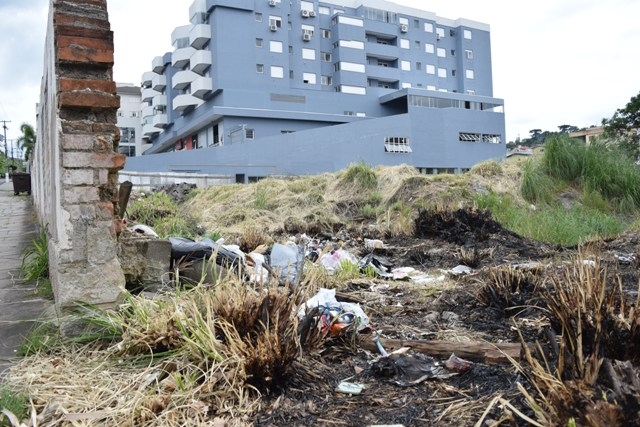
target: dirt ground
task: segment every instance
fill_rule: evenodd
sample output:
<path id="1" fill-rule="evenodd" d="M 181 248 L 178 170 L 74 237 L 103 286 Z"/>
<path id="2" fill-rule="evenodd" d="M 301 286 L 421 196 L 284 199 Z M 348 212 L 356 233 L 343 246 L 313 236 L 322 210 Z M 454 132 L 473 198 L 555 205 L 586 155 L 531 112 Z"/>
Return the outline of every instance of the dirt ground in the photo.
<path id="1" fill-rule="evenodd" d="M 367 233 L 340 236 L 344 243 L 360 257 L 370 252 L 396 267 L 413 267 L 433 278 L 420 284 L 409 280 L 384 280 L 377 278 L 365 278 L 347 281 L 337 289 L 338 299 L 360 303 L 370 319 L 370 328 L 362 333 L 331 338 L 318 354 L 307 356 L 296 364 L 296 371 L 290 382 L 266 397 L 260 413 L 253 421 L 256 426 L 348 426 L 391 425 L 414 426 L 533 425 L 525 419 L 536 420 L 536 415 L 518 388 L 519 383 L 533 396 L 537 396 L 535 388 L 528 379 L 530 370 L 524 360 L 494 363 L 480 358 L 472 361 L 471 367 L 450 377 L 434 377 L 409 385 L 398 385 L 399 370 L 384 370 L 379 367 L 380 352 L 365 350 L 356 340 L 371 341 L 376 330 L 381 338 L 409 341 L 440 340 L 472 345 L 479 342 L 537 344 L 552 365 L 555 361 L 551 341 L 563 332 L 545 314 L 545 305 L 539 294 L 539 286 L 567 265 L 586 264 L 599 260 L 597 266 L 608 273 L 628 304 L 636 304 L 639 278 L 637 256 L 640 240 L 637 235 L 628 235 L 580 248 L 563 248 L 528 240 L 504 229 L 486 213 L 466 209 L 447 213 L 422 212 L 417 220 L 414 235 L 409 238 L 385 239 L 383 248 L 368 250 L 362 245 Z M 629 360 L 638 379 L 640 347 L 637 334 L 623 337 L 618 346 L 604 349 L 602 355 L 613 360 Z M 618 424 L 593 420 L 588 425 L 640 425 L 640 391 L 631 384 L 625 395 L 636 396 L 625 403 L 614 402 L 625 415 Z M 520 271 L 517 282 L 506 295 L 495 285 L 506 272 Z M 365 388 L 358 394 L 345 394 L 335 390 L 341 381 L 362 384 Z M 467 274 L 454 275 L 450 270 L 459 265 L 472 267 Z M 421 363 L 443 364 L 445 358 L 423 358 Z M 606 379 L 596 389 L 606 396 L 610 391 Z M 578 415 L 589 410 L 586 402 L 584 407 L 572 408 Z M 407 352 L 415 358 L 418 351 L 412 349 Z"/>

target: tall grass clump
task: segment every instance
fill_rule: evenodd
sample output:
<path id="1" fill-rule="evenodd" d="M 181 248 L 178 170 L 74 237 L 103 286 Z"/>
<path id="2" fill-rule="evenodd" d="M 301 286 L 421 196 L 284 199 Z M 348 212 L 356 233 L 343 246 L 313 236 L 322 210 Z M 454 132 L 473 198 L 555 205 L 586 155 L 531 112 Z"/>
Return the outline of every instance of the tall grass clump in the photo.
<path id="1" fill-rule="evenodd" d="M 344 182 L 355 184 L 361 188 L 367 190 L 374 190 L 377 186 L 377 178 L 374 170 L 369 166 L 363 162 L 359 162 L 350 165 L 346 170 L 343 178 Z"/>
<path id="2" fill-rule="evenodd" d="M 530 160 L 524 163 L 523 170 L 521 188 L 521 192 L 524 199 L 532 203 L 539 204 L 551 204 L 554 199 L 556 185 L 554 181 L 545 171 L 541 165 Z"/>
<path id="3" fill-rule="evenodd" d="M 20 393 L 16 393 L 4 386 L 0 387 L 0 426 L 25 425 L 18 423 L 22 420 L 25 419 L 28 413 L 29 403 L 27 397 Z"/>
<path id="4" fill-rule="evenodd" d="M 129 206 L 127 211 L 130 222 L 143 224 L 152 228 L 160 237 L 164 238 L 172 236 L 189 237 L 195 237 L 197 229 L 197 224 L 195 220 L 185 212 L 180 207 L 168 194 L 161 192 L 157 192 L 133 201 Z"/>
<path id="5" fill-rule="evenodd" d="M 525 171 L 522 187 L 523 197 L 532 202 L 540 202 L 549 203 L 548 197 L 543 197 L 547 188 L 553 188 L 548 181 L 544 181 L 544 173 L 552 179 L 574 187 L 578 186 L 588 193 L 598 193 L 611 204 L 614 209 L 621 213 L 632 213 L 640 207 L 640 169 L 634 162 L 623 150 L 616 146 L 602 141 L 595 141 L 588 145 L 578 140 L 572 139 L 566 136 L 555 136 L 548 139 L 545 146 L 545 152 L 541 162 L 540 167 L 530 166 Z"/>

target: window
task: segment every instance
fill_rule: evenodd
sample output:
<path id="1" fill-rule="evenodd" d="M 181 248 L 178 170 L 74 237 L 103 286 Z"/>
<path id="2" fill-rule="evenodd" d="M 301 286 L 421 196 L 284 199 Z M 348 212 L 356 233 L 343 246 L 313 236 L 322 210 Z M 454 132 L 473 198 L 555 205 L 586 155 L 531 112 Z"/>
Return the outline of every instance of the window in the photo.
<path id="1" fill-rule="evenodd" d="M 414 19 L 414 28 L 419 28 L 420 26 L 420 21 L 418 19 Z"/>
<path id="2" fill-rule="evenodd" d="M 401 60 L 401 70 L 406 71 L 410 71 L 411 69 L 410 61 Z"/>
<path id="3" fill-rule="evenodd" d="M 421 41 L 417 40 L 415 40 L 414 43 L 415 48 L 420 49 L 421 47 Z"/>
<path id="4" fill-rule="evenodd" d="M 438 28 L 440 27 L 436 28 L 436 34 L 438 39 L 446 37 L 445 36 L 445 30 L 442 28 Z"/>
<path id="5" fill-rule="evenodd" d="M 474 79 L 474 70 L 468 69 L 466 70 L 465 71 L 465 77 L 468 79 Z"/>
<path id="6" fill-rule="evenodd" d="M 454 77 L 456 76 L 456 71 L 457 70 L 453 69 L 451 71 L 451 76 Z"/>
<path id="7" fill-rule="evenodd" d="M 429 43 L 425 43 L 425 52 L 427 53 L 431 53 L 431 54 L 435 53 L 435 48 L 434 44 Z"/>
<path id="8" fill-rule="evenodd" d="M 410 49 L 410 41 L 407 39 L 402 38 L 401 40 L 400 38 L 400 47 L 404 49 Z"/>
<path id="9" fill-rule="evenodd" d="M 432 23 L 425 22 L 424 25 L 424 31 L 426 32 L 433 33 L 434 28 Z"/>
<path id="10" fill-rule="evenodd" d="M 325 6 L 319 6 L 318 10 L 319 12 L 319 14 L 326 15 L 330 15 L 330 8 Z"/>
<path id="11" fill-rule="evenodd" d="M 480 134 L 476 133 L 459 132 L 459 141 L 466 142 L 480 142 Z"/>
<path id="12" fill-rule="evenodd" d="M 446 68 L 438 68 L 438 77 L 442 78 L 446 78 L 447 76 L 447 72 Z"/>
<path id="13" fill-rule="evenodd" d="M 332 85 L 332 77 L 330 76 L 323 76 L 325 75 L 321 76 L 321 85 L 329 86 Z"/>
<path id="14" fill-rule="evenodd" d="M 470 95 L 475 95 L 475 90 L 467 90 L 466 93 Z"/>
<path id="15" fill-rule="evenodd" d="M 501 136 L 497 134 L 483 134 L 482 137 L 482 142 L 488 143 L 499 144 L 501 143 Z"/>
<path id="16" fill-rule="evenodd" d="M 411 88 L 411 83 L 406 82 L 402 82 L 401 84 L 401 88 L 405 89 L 407 88 Z"/>
<path id="17" fill-rule="evenodd" d="M 334 43 L 335 47 L 339 47 L 337 46 L 356 49 L 364 50 L 364 42 L 355 40 L 340 40 L 336 43 Z"/>
<path id="18" fill-rule="evenodd" d="M 295 71 L 291 70 L 289 72 L 289 77 L 292 81 L 294 77 L 294 72 Z"/>
<path id="19" fill-rule="evenodd" d="M 390 153 L 411 153 L 412 151 L 410 146 L 408 137 L 402 137 L 395 136 L 391 137 L 384 137 L 384 151 Z"/>
<path id="20" fill-rule="evenodd" d="M 351 94 L 366 95 L 366 88 L 364 87 L 353 86 L 347 85 L 342 85 L 338 88 L 339 92 Z"/>
<path id="21" fill-rule="evenodd" d="M 450 28 L 449 33 L 451 37 L 455 37 L 456 33 L 457 32 L 453 29 L 451 29 Z"/>
<path id="22" fill-rule="evenodd" d="M 416 62 L 416 70 L 421 71 L 422 67 L 422 66 L 421 62 Z"/>
<path id="23" fill-rule="evenodd" d="M 274 26 L 277 28 L 282 28 L 282 19 L 278 16 L 271 16 L 273 15 L 269 16 L 269 24 L 270 26 Z"/>
<path id="24" fill-rule="evenodd" d="M 301 24 L 302 35 L 309 34 L 307 35 L 313 36 L 315 31 L 315 27 L 313 25 L 309 25 L 303 24 L 302 26 Z"/>
<path id="25" fill-rule="evenodd" d="M 255 15 L 255 21 L 258 22 L 262 22 L 262 13 L 260 13 L 256 12 Z"/>
<path id="26" fill-rule="evenodd" d="M 314 73 L 303 73 L 303 82 L 306 84 L 316 84 L 316 74 Z"/>
<path id="27" fill-rule="evenodd" d="M 473 51 L 471 50 L 465 50 L 465 55 L 466 59 L 471 60 L 473 59 Z"/>
<path id="28" fill-rule="evenodd" d="M 256 38 L 256 47 L 263 47 L 263 39 L 261 38 Z"/>
<path id="29" fill-rule="evenodd" d="M 283 51 L 283 43 L 279 41 L 272 41 L 274 40 L 270 41 L 270 51 L 276 53 L 282 53 Z"/>
<path id="30" fill-rule="evenodd" d="M 472 38 L 472 34 L 471 30 L 466 30 L 466 28 L 463 32 L 463 38 L 471 40 Z"/>
<path id="31" fill-rule="evenodd" d="M 437 56 L 440 57 L 445 58 L 446 56 L 446 50 L 443 48 L 437 48 Z"/>
<path id="32" fill-rule="evenodd" d="M 262 64 L 256 64 L 256 72 L 259 73 L 264 73 L 264 65 Z"/>
<path id="33" fill-rule="evenodd" d="M 331 31 L 328 29 L 321 29 L 321 37 L 324 38 L 328 39 L 331 38 Z"/>
<path id="34" fill-rule="evenodd" d="M 427 64 L 425 68 L 427 74 L 435 74 L 435 66 L 431 64 Z"/>
<path id="35" fill-rule="evenodd" d="M 451 49 L 450 52 L 450 54 L 452 57 L 455 56 L 456 52 L 455 53 L 455 49 Z"/>
<path id="36" fill-rule="evenodd" d="M 305 10 L 310 11 L 314 10 L 313 7 L 313 2 L 302 0 L 300 2 L 300 4 L 301 10 Z"/>
<path id="37" fill-rule="evenodd" d="M 302 51 L 302 55 L 303 59 L 311 60 L 315 60 L 316 58 L 316 51 L 313 49 L 303 48 Z"/>
<path id="38" fill-rule="evenodd" d="M 284 76 L 284 68 L 280 66 L 272 66 L 270 67 L 271 77 L 276 78 L 283 78 Z"/>
<path id="39" fill-rule="evenodd" d="M 431 90 L 435 91 L 436 90 L 436 86 L 432 85 L 427 85 L 427 89 L 426 87 L 427 90 Z"/>
<path id="40" fill-rule="evenodd" d="M 249 128 L 245 128 L 245 139 L 249 140 L 253 140 L 255 132 L 254 129 Z"/>
<path id="41" fill-rule="evenodd" d="M 293 53 L 293 46 L 289 45 L 288 47 L 288 51 L 289 55 L 292 55 Z"/>
<path id="42" fill-rule="evenodd" d="M 321 52 L 321 60 L 324 62 L 330 62 L 332 61 L 332 57 L 331 53 L 325 52 Z"/>
<path id="43" fill-rule="evenodd" d="M 340 24 L 352 25 L 353 26 L 363 27 L 364 23 L 362 19 L 344 16 L 336 16 L 338 17 L 334 18 L 334 22 L 336 22 Z M 336 13 L 338 13 L 337 10 Z"/>
<path id="44" fill-rule="evenodd" d="M 336 71 L 340 70 L 345 71 L 347 71 L 363 73 L 365 72 L 365 65 L 363 64 L 347 62 L 342 61 L 344 62 L 340 62 L 336 63 Z"/>
<path id="45" fill-rule="evenodd" d="M 399 18 L 398 19 L 399 24 L 404 25 L 409 25 L 409 22 L 407 18 L 401 17 Z"/>

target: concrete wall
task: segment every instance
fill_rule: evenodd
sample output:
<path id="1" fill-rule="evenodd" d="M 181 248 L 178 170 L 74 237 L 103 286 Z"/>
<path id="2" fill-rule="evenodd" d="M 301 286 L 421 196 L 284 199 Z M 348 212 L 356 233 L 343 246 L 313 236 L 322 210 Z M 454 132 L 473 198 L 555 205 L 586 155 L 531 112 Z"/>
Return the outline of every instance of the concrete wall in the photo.
<path id="1" fill-rule="evenodd" d="M 39 222 L 47 230 L 51 279 L 57 308 L 62 309 L 84 302 L 105 306 L 113 306 L 118 300 L 125 285 L 125 278 L 116 255 L 118 226 L 117 211 L 118 170 L 124 166 L 125 156 L 117 153 L 119 131 L 115 123 L 119 100 L 112 77 L 113 53 L 113 37 L 108 19 L 106 0 L 51 0 L 45 49 L 44 68 L 38 116 L 38 144 L 35 148 L 32 176 L 34 202 Z"/>
<path id="2" fill-rule="evenodd" d="M 133 190 L 150 190 L 157 186 L 167 184 L 179 184 L 184 183 L 191 184 L 195 184 L 197 188 L 204 188 L 214 185 L 223 185 L 235 183 L 235 176 L 225 175 L 214 175 L 187 173 L 170 173 L 160 172 L 156 173 L 150 172 L 146 173 L 142 172 L 119 172 L 119 179 L 120 183 L 130 181 L 133 185 Z"/>

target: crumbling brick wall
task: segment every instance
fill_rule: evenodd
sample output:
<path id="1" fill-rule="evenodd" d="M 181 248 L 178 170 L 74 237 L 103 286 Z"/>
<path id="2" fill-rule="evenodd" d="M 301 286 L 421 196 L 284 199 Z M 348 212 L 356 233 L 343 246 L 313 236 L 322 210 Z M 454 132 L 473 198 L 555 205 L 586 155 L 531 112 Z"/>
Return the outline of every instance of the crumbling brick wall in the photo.
<path id="1" fill-rule="evenodd" d="M 34 203 L 39 221 L 47 231 L 51 280 L 57 308 L 62 309 L 83 302 L 104 306 L 112 306 L 119 300 L 126 281 L 117 257 L 117 203 L 118 171 L 124 166 L 125 156 L 116 152 L 120 133 L 115 123 L 119 102 L 112 76 L 113 56 L 113 36 L 108 18 L 106 0 L 51 0 L 50 5 L 40 102 L 38 108 L 38 143 L 34 151 L 34 166 L 32 172 Z"/>

